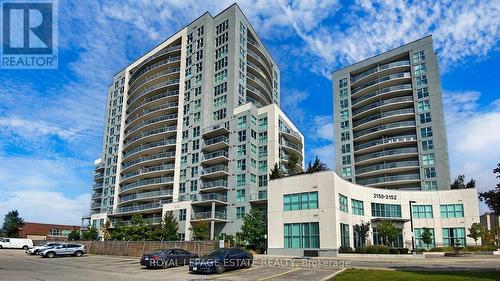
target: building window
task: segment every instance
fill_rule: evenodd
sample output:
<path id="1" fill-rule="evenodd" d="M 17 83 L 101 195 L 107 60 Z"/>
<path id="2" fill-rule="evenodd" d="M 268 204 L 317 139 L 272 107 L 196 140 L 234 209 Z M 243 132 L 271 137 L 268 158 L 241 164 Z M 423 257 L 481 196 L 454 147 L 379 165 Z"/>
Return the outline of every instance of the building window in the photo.
<path id="1" fill-rule="evenodd" d="M 236 219 L 243 219 L 245 215 L 245 207 L 236 207 Z"/>
<path id="2" fill-rule="evenodd" d="M 239 142 L 243 142 L 246 141 L 246 130 L 241 130 L 243 131 L 238 131 L 238 140 Z"/>
<path id="3" fill-rule="evenodd" d="M 237 168 L 238 172 L 241 172 L 246 170 L 246 159 L 240 159 L 238 160 L 237 161 Z"/>
<path id="4" fill-rule="evenodd" d="M 225 82 L 221 84 L 214 87 L 214 96 L 217 96 L 226 92 L 227 90 L 227 82 Z"/>
<path id="5" fill-rule="evenodd" d="M 416 85 L 418 86 L 422 86 L 427 85 L 427 79 L 426 75 L 421 76 L 417 77 L 416 78 Z"/>
<path id="6" fill-rule="evenodd" d="M 344 212 L 348 212 L 348 201 L 347 197 L 341 194 L 339 194 L 339 209 Z"/>
<path id="7" fill-rule="evenodd" d="M 435 167 L 431 167 L 427 168 L 424 168 L 424 177 L 427 178 L 432 178 L 436 177 L 436 171 Z"/>
<path id="8" fill-rule="evenodd" d="M 349 132 L 341 132 L 341 141 L 346 141 L 350 140 L 350 136 Z"/>
<path id="9" fill-rule="evenodd" d="M 259 187 L 263 187 L 267 186 L 267 175 L 259 175 L 259 183 L 258 181 Z"/>
<path id="10" fill-rule="evenodd" d="M 415 68 L 415 75 L 420 75 L 425 73 L 426 71 L 426 67 L 425 63 L 421 63 L 423 64 L 416 65 Z"/>
<path id="11" fill-rule="evenodd" d="M 413 54 L 413 59 L 414 63 L 419 62 L 425 60 L 425 56 L 424 51 L 418 51 Z"/>
<path id="12" fill-rule="evenodd" d="M 345 120 L 349 119 L 349 112 L 346 108 L 346 110 L 341 110 L 340 112 L 340 116 L 341 120 Z"/>
<path id="13" fill-rule="evenodd" d="M 246 116 L 240 116 L 242 117 L 238 117 L 237 122 L 237 127 L 238 129 L 242 129 L 246 128 Z"/>
<path id="14" fill-rule="evenodd" d="M 268 123 L 267 117 L 265 117 L 260 119 L 259 120 L 259 130 L 262 130 L 267 129 Z"/>
<path id="15" fill-rule="evenodd" d="M 373 228 L 372 231 L 372 240 L 374 245 L 387 245 L 389 241 L 384 241 L 384 237 L 381 236 L 379 231 L 378 228 Z M 403 240 L 403 233 L 402 229 L 397 229 L 398 233 L 396 239 L 392 242 L 391 247 L 394 248 L 401 248 L 405 247 Z"/>
<path id="16" fill-rule="evenodd" d="M 339 88 L 342 88 L 347 87 L 347 78 L 342 78 L 344 79 L 340 79 L 339 82 Z"/>
<path id="17" fill-rule="evenodd" d="M 341 146 L 341 150 L 343 154 L 346 153 L 350 153 L 350 144 L 344 144 Z"/>
<path id="18" fill-rule="evenodd" d="M 346 165 L 351 164 L 351 156 L 349 155 L 344 155 L 346 156 L 342 156 L 342 165 Z"/>
<path id="19" fill-rule="evenodd" d="M 214 112 L 213 113 L 213 120 L 216 121 L 226 118 L 227 111 L 226 108 L 224 108 L 219 110 L 218 110 Z"/>
<path id="20" fill-rule="evenodd" d="M 435 181 L 425 181 L 424 184 L 424 190 L 435 190 L 439 189 L 437 187 L 437 182 Z"/>
<path id="21" fill-rule="evenodd" d="M 465 228 L 443 228 L 442 231 L 443 241 L 443 245 L 446 246 L 466 246 L 465 232 Z"/>
<path id="22" fill-rule="evenodd" d="M 180 209 L 179 212 L 179 216 L 178 220 L 181 221 L 185 221 L 186 219 L 186 209 Z"/>
<path id="23" fill-rule="evenodd" d="M 192 192 L 197 191 L 197 180 L 192 180 L 194 181 L 190 181 L 190 191 Z"/>
<path id="24" fill-rule="evenodd" d="M 214 109 L 219 109 L 225 107 L 227 103 L 227 96 L 225 95 L 218 97 L 213 100 L 213 105 Z"/>
<path id="25" fill-rule="evenodd" d="M 263 161 L 259 161 L 259 171 L 262 172 L 267 172 L 267 168 L 268 168 L 267 164 L 267 160 L 261 160 Z"/>
<path id="26" fill-rule="evenodd" d="M 350 167 L 343 167 L 342 169 L 342 173 L 343 177 L 348 177 L 352 176 L 352 168 Z"/>
<path id="27" fill-rule="evenodd" d="M 444 205 L 441 205 L 440 208 L 441 217 L 444 218 L 463 218 L 464 216 L 463 204 L 448 204 Z"/>
<path id="28" fill-rule="evenodd" d="M 372 215 L 374 217 L 380 217 L 397 218 L 401 218 L 401 206 L 396 204 L 389 204 L 375 203 L 371 203 Z"/>
<path id="29" fill-rule="evenodd" d="M 424 140 L 426 141 L 422 141 L 422 150 L 425 151 L 432 151 L 434 148 L 433 144 L 433 140 Z"/>
<path id="30" fill-rule="evenodd" d="M 349 128 L 349 121 L 342 121 L 341 123 L 340 121 L 340 126 L 342 130 L 348 130 Z"/>
<path id="31" fill-rule="evenodd" d="M 246 197 L 245 191 L 244 189 L 241 189 L 237 190 L 237 193 L 236 202 L 244 202 L 245 200 L 245 195 Z"/>
<path id="32" fill-rule="evenodd" d="M 412 208 L 413 218 L 419 219 L 422 218 L 433 218 L 432 205 L 412 205 Z"/>
<path id="33" fill-rule="evenodd" d="M 348 96 L 348 90 L 346 89 L 341 89 L 339 92 L 340 99 L 347 98 Z"/>
<path id="34" fill-rule="evenodd" d="M 237 186 L 244 186 L 246 183 L 246 175 L 244 174 L 240 174 L 238 175 L 237 176 Z"/>
<path id="35" fill-rule="evenodd" d="M 424 231 L 424 229 L 422 228 L 414 228 L 416 247 L 419 248 L 424 248 L 426 249 L 435 247 L 435 239 L 434 230 L 433 228 L 429 228 L 430 232 L 431 232 L 432 242 L 428 245 L 425 244 L 422 240 L 422 234 Z"/>
<path id="36" fill-rule="evenodd" d="M 424 166 L 433 165 L 435 164 L 435 157 L 434 153 L 430 153 L 428 154 L 423 154 L 422 157 L 422 161 Z"/>
<path id="37" fill-rule="evenodd" d="M 304 192 L 306 193 L 287 194 L 283 196 L 284 211 L 298 210 L 309 209 L 318 209 L 318 192 Z"/>
<path id="38" fill-rule="evenodd" d="M 192 156 L 192 164 L 197 163 L 198 163 L 199 159 L 199 154 L 197 153 L 193 153 Z"/>
<path id="39" fill-rule="evenodd" d="M 320 248 L 319 229 L 319 222 L 311 222 L 309 223 L 300 223 L 284 224 L 284 248 Z"/>
<path id="40" fill-rule="evenodd" d="M 343 99 L 345 100 L 340 100 L 339 105 L 340 103 L 340 108 L 343 109 L 348 107 L 349 106 L 348 99 Z"/>
<path id="41" fill-rule="evenodd" d="M 341 223 L 340 224 L 341 242 L 341 246 L 344 247 L 350 247 L 349 229 L 349 225 Z"/>
<path id="42" fill-rule="evenodd" d="M 420 123 L 423 124 L 431 122 L 431 113 L 429 112 L 425 113 L 423 113 L 419 115 L 420 119 Z"/>
<path id="43" fill-rule="evenodd" d="M 433 136 L 432 128 L 430 127 L 424 127 L 426 128 L 421 128 L 420 130 L 421 136 L 422 138 L 431 137 Z"/>
<path id="44" fill-rule="evenodd" d="M 364 215 L 364 206 L 363 201 L 352 199 L 351 200 L 352 213 L 356 215 Z"/>
<path id="45" fill-rule="evenodd" d="M 237 148 L 237 155 L 238 157 L 245 156 L 246 154 L 246 144 L 241 144 L 243 145 L 238 145 Z"/>
<path id="46" fill-rule="evenodd" d="M 429 96 L 428 88 L 426 87 L 422 87 L 424 88 L 417 89 L 417 95 L 419 99 L 424 98 Z"/>
<path id="47" fill-rule="evenodd" d="M 418 104 L 418 111 L 420 112 L 430 110 L 430 101 L 428 100 L 422 100 L 424 101 L 419 101 Z"/>

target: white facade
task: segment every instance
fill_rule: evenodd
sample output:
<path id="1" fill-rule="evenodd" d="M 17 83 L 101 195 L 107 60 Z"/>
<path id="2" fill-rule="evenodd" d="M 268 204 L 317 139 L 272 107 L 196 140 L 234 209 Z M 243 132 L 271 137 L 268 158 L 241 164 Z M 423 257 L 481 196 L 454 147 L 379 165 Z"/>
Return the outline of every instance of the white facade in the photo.
<path id="1" fill-rule="evenodd" d="M 443 236 L 445 230 L 450 228 L 463 229 L 465 244 L 469 245 L 475 242 L 465 235 L 469 234 L 467 230 L 473 223 L 479 222 L 479 209 L 476 189 L 429 191 L 418 191 L 390 190 L 361 186 L 344 180 L 333 171 L 328 171 L 283 178 L 270 181 L 268 193 L 268 225 L 273 227 L 268 230 L 268 254 L 303 255 L 304 247 L 293 248 L 285 247 L 285 224 L 304 223 L 319 223 L 319 247 L 311 248 L 319 250 L 319 256 L 336 255 L 341 244 L 341 224 L 347 225 L 349 232 L 348 238 L 350 247 L 355 248 L 354 241 L 353 225 L 370 222 L 371 224 L 367 245 L 374 244 L 373 237 L 373 231 L 379 221 L 385 219 L 392 221 L 396 227 L 402 229 L 402 245 L 398 246 L 412 249 L 412 240 L 410 216 L 410 201 L 414 201 L 412 205 L 414 230 L 425 227 L 433 229 L 435 244 L 430 247 L 448 245 L 450 240 Z M 297 210 L 284 210 L 284 195 L 317 192 L 318 203 L 317 208 Z M 388 217 L 372 215 L 372 203 L 400 205 L 400 215 Z M 456 205 L 463 206 L 463 216 L 458 212 L 456 217 L 444 218 L 440 212 L 443 205 Z M 416 209 L 424 205 L 433 207 L 431 218 L 421 218 L 415 217 Z M 353 214 L 353 199 L 363 202 L 363 214 Z M 341 210 L 340 196 L 345 196 L 347 200 L 347 209 Z"/>

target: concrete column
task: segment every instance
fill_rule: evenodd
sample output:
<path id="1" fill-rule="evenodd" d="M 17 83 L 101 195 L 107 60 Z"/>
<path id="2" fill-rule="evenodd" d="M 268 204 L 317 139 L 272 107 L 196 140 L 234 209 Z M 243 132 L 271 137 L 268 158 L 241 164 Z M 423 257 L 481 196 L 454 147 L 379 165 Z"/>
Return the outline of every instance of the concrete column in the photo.
<path id="1" fill-rule="evenodd" d="M 213 240 L 214 240 L 214 232 L 215 224 L 214 220 L 211 220 L 210 225 L 210 239 Z M 211 215 L 212 219 L 215 218 L 215 202 L 212 202 L 211 207 Z"/>

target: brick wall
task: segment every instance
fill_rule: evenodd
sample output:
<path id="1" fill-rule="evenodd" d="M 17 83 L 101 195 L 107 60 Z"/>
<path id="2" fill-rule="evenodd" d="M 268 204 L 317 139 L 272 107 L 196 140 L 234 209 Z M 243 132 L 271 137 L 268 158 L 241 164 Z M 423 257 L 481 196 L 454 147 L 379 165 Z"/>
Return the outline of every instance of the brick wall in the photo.
<path id="1" fill-rule="evenodd" d="M 22 238 L 27 238 L 28 235 L 35 235 L 46 236 L 46 240 L 60 240 L 61 237 L 63 241 L 67 237 L 55 236 L 57 237 L 49 236 L 50 229 L 54 228 L 62 230 L 67 230 L 71 231 L 76 230 L 80 230 L 80 226 L 63 225 L 51 224 L 45 224 L 39 223 L 25 222 L 23 226 L 19 228 L 19 236 Z"/>

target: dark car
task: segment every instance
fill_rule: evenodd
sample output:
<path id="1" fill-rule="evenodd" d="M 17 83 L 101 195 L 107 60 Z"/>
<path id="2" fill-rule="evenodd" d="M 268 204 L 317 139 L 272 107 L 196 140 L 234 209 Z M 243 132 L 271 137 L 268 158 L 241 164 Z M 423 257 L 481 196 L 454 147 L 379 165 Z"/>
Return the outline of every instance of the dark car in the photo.
<path id="1" fill-rule="evenodd" d="M 222 248 L 213 251 L 206 255 L 198 259 L 194 259 L 190 261 L 189 266 L 189 272 L 214 273 L 220 274 L 225 271 L 234 269 L 251 267 L 253 260 L 253 256 L 251 253 L 238 248 Z"/>
<path id="2" fill-rule="evenodd" d="M 146 254 L 141 257 L 140 264 L 149 268 L 166 268 L 174 266 L 187 265 L 191 259 L 197 258 L 199 257 L 195 254 L 182 249 L 161 249 Z"/>

